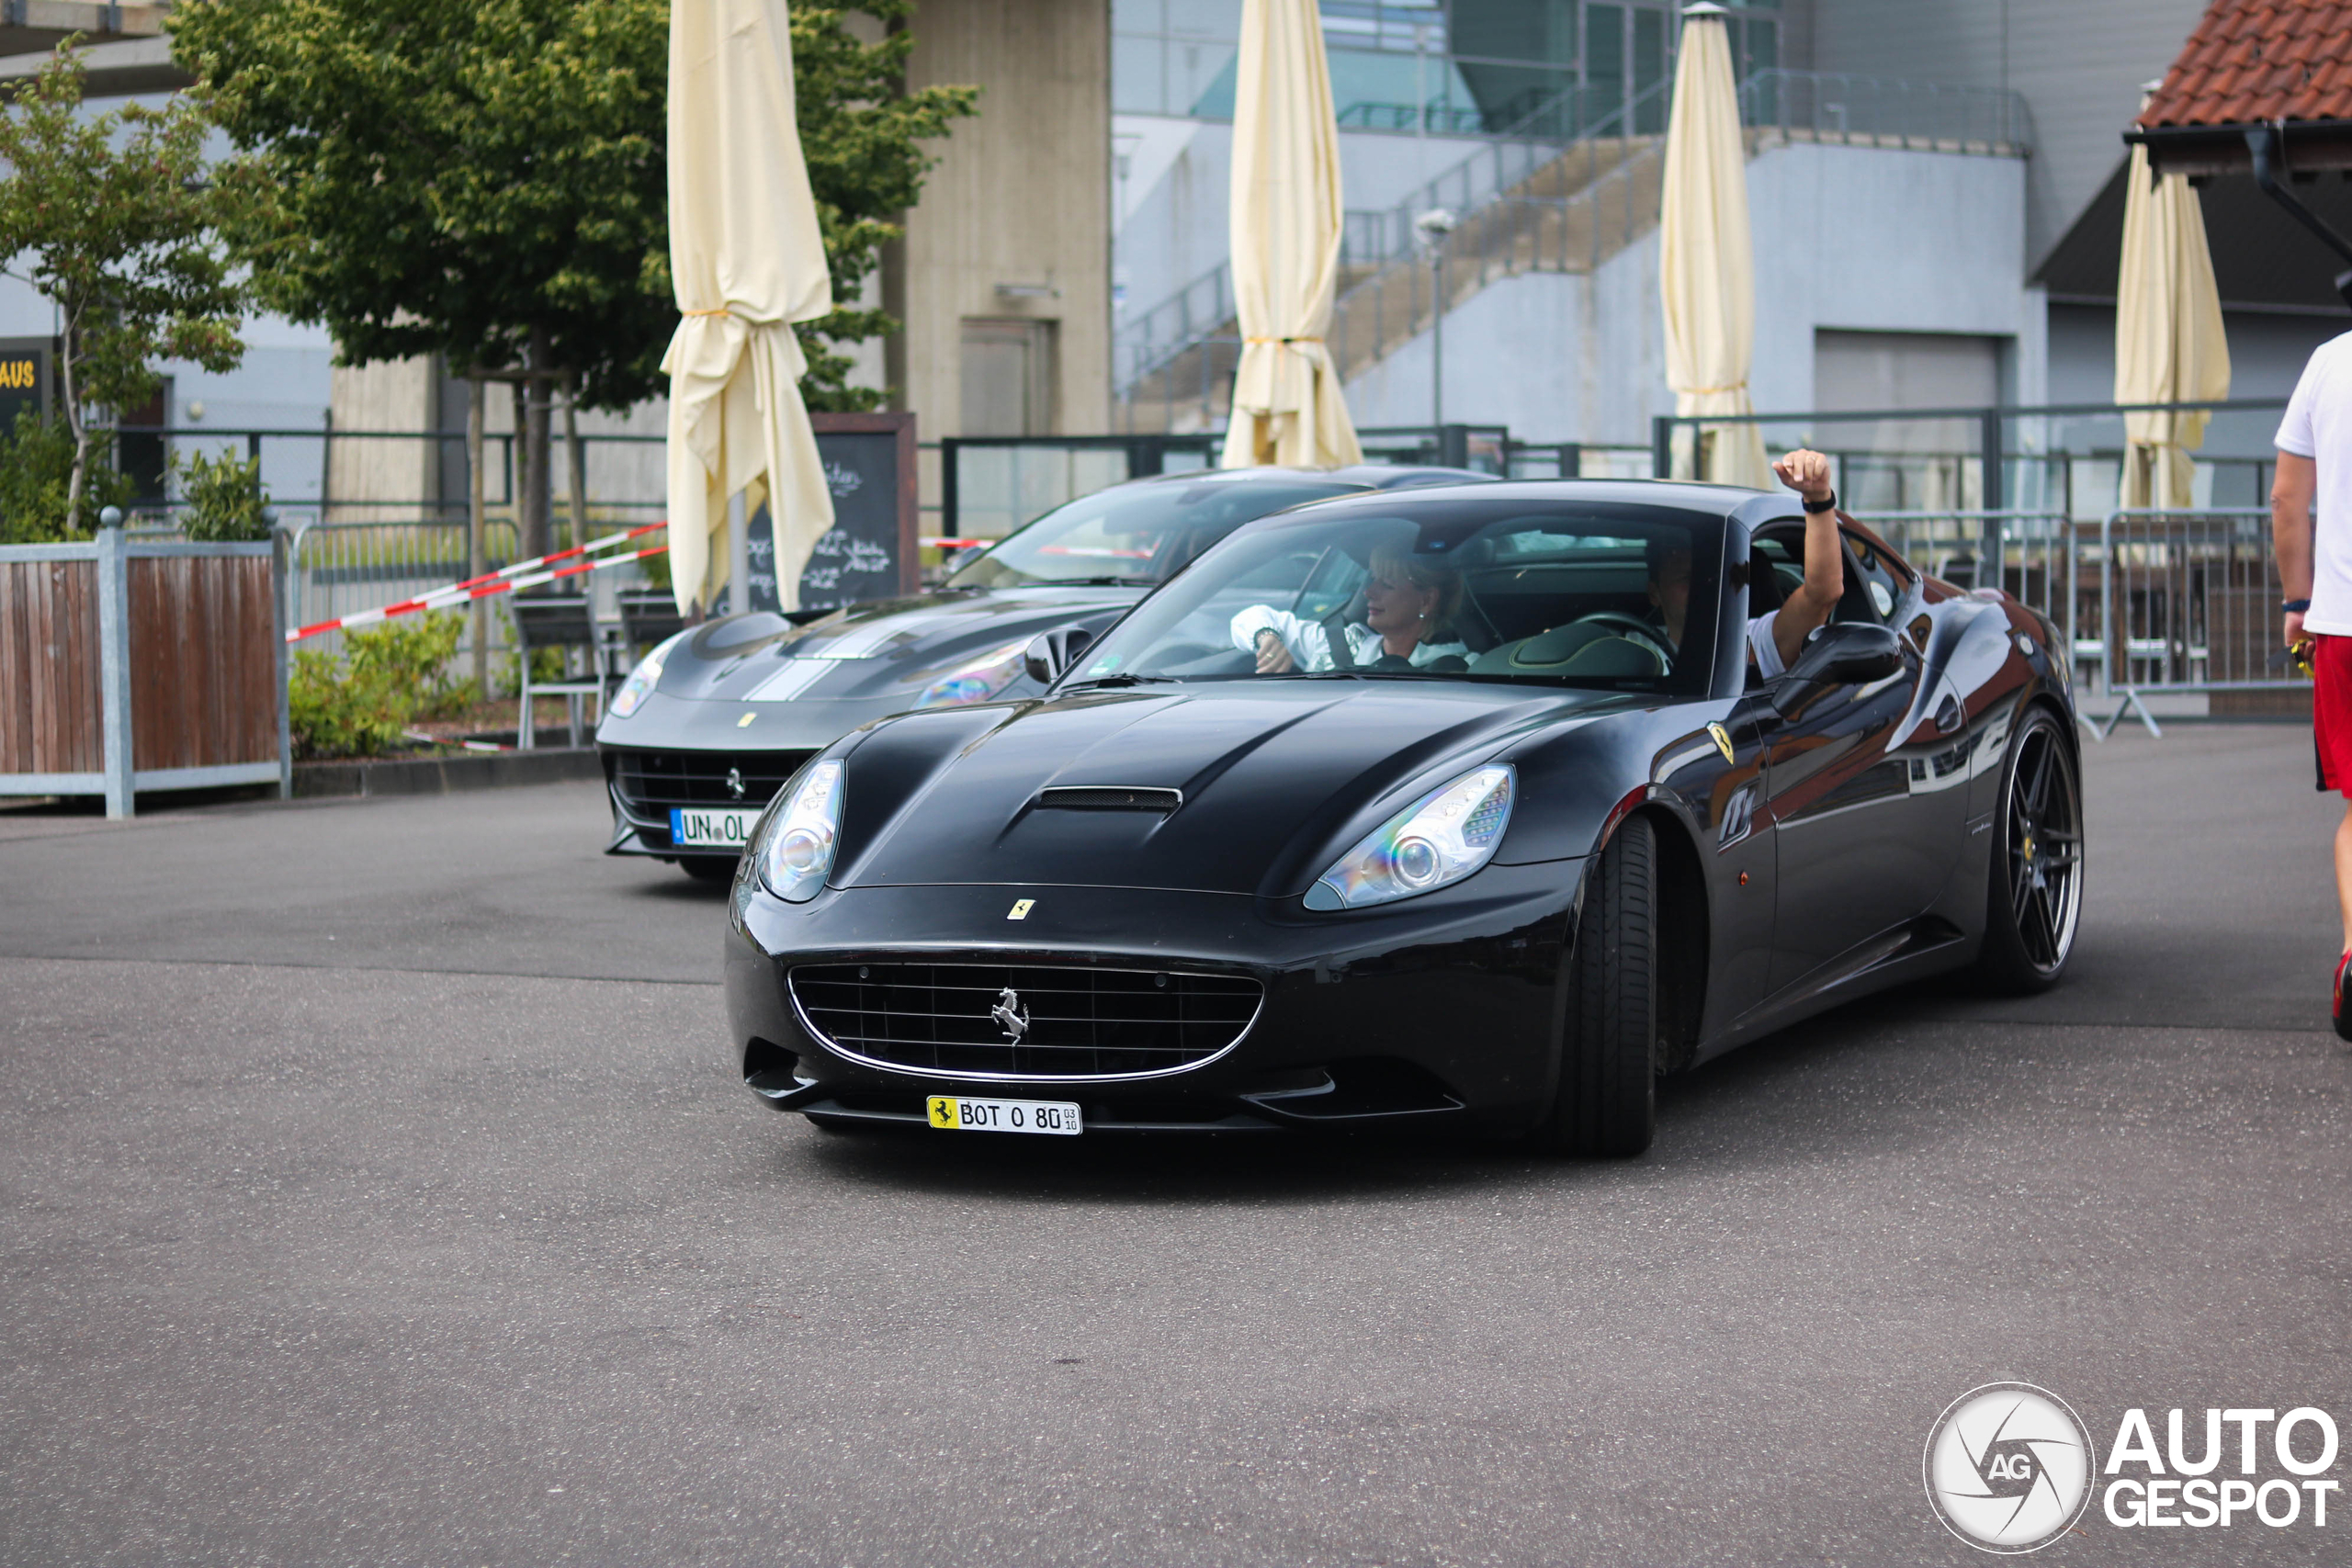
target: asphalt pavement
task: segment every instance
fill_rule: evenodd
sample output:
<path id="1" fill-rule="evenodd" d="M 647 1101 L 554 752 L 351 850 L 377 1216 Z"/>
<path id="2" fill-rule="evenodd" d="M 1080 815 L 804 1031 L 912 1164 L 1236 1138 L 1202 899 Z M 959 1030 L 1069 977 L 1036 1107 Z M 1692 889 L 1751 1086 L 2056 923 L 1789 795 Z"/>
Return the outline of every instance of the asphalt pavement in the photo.
<path id="1" fill-rule="evenodd" d="M 2106 1454 L 2125 1409 L 2186 1407 L 2197 1446 L 2205 1407 L 2327 1408 L 2352 1436 L 2346 1273 L 2352 1212 L 2352 1063 L 2324 1018 L 2335 924 L 2326 845 L 2339 806 L 2312 790 L 2309 735 L 2289 727 L 2185 727 L 2088 749 L 2089 883 L 2076 969 L 2051 996 L 1992 1002 L 1940 984 L 1858 1004 L 1668 1084 L 1655 1148 L 1634 1163 L 1563 1163 L 1490 1146 L 830 1136 L 757 1105 L 731 1077 L 715 977 L 724 896 L 661 865 L 600 858 L 606 818 L 597 786 L 175 810 L 120 825 L 50 812 L 0 814 L 0 1562 L 1449 1564 L 1981 1562 L 1928 1509 L 1921 1450 L 1940 1410 L 1979 1383 L 2023 1379 L 2063 1396 Z M 2120 1529 L 2093 1510 L 2041 1562 L 2342 1562 L 2352 1497 L 2326 1525 Z"/>

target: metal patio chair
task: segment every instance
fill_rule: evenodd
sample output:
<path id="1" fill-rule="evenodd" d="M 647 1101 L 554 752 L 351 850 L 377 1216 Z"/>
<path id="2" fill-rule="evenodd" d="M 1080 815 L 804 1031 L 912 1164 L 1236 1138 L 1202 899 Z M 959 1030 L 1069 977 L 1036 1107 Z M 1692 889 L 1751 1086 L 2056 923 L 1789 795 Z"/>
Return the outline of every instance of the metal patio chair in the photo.
<path id="1" fill-rule="evenodd" d="M 607 647 L 590 594 L 576 592 L 514 595 L 510 600 L 521 680 L 522 703 L 518 728 L 518 748 L 536 749 L 535 697 L 561 693 L 567 699 L 569 742 L 575 749 L 582 745 L 582 698 L 594 696 L 597 718 L 616 678 L 611 671 Z M 535 682 L 532 668 L 534 652 L 550 648 L 561 650 L 564 672 L 552 682 Z M 587 666 L 584 675 L 574 671 L 582 662 Z"/>

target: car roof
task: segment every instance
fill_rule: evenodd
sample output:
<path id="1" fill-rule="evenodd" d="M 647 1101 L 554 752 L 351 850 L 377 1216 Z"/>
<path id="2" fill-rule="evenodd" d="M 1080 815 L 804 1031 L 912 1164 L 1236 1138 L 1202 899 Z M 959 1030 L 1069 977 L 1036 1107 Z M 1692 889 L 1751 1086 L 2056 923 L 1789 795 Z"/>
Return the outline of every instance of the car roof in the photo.
<path id="1" fill-rule="evenodd" d="M 1322 479 L 1374 491 L 1435 486 L 1494 483 L 1495 477 L 1468 469 L 1428 465 L 1393 465 L 1364 463 L 1329 468 L 1312 468 L 1268 465 L 1229 469 L 1222 468 L 1191 469 L 1137 478 L 1125 482 L 1133 485 L 1212 481 L 1234 483 L 1255 481 L 1295 480 L 1304 478 Z"/>
<path id="2" fill-rule="evenodd" d="M 1685 481 L 1619 479 L 1500 480 L 1482 477 L 1480 482 L 1432 484 L 1425 499 L 1445 499 L 1452 495 L 1486 502 L 1561 502 L 1565 501 L 1672 507 L 1728 517 L 1760 502 L 1770 503 L 1785 498 L 1792 506 L 1795 499 L 1740 487 Z M 1336 496 L 1308 504 L 1320 508 L 1350 502 L 1349 497 Z"/>

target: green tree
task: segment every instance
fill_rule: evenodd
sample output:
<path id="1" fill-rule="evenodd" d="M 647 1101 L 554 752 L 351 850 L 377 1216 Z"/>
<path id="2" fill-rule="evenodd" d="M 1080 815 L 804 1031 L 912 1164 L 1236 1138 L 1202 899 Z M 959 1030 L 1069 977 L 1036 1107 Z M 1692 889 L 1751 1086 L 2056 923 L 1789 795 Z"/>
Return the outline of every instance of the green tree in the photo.
<path id="1" fill-rule="evenodd" d="M 234 367 L 243 354 L 238 333 L 244 296 L 214 229 L 220 204 L 203 178 L 204 120 L 193 106 L 177 100 L 161 110 L 136 105 L 96 115 L 80 112 L 86 69 L 70 39 L 0 112 L 0 159 L 8 175 L 0 184 L 0 256 L 15 258 L 30 282 L 57 307 L 62 328 L 59 400 L 74 446 L 61 529 L 86 528 L 94 444 L 102 431 L 93 421 L 93 405 L 113 412 L 145 401 L 160 385 L 155 361 L 181 357 L 218 372 Z"/>
<path id="2" fill-rule="evenodd" d="M 270 304 L 295 319 L 325 324 L 349 365 L 436 352 L 452 367 L 575 377 L 586 406 L 622 409 L 663 389 L 658 366 L 676 324 L 666 230 L 667 0 L 186 0 L 171 13 L 175 57 L 197 77 L 242 155 L 221 172 L 239 206 L 233 236 Z M 838 9 L 795 6 L 792 16 L 799 121 L 839 299 L 854 302 L 929 164 L 918 144 L 973 108 L 970 88 L 901 90 L 911 0 L 867 0 L 858 8 L 888 28 L 879 43 L 860 43 Z M 870 408 L 877 398 L 843 384 L 852 359 L 836 347 L 896 328 L 882 312 L 843 308 L 804 330 L 812 407 Z M 545 506 L 547 425 L 543 417 L 526 432 L 526 506 Z M 526 549 L 546 541 L 526 513 Z"/>
<path id="3" fill-rule="evenodd" d="M 64 422 L 44 422 L 37 410 L 20 412 L 14 429 L 0 435 L 0 545 L 56 542 L 91 532 L 103 507 L 129 505 L 135 487 L 131 480 L 113 468 L 103 446 L 90 452 L 78 507 L 69 505 L 77 446 L 74 433 Z"/>

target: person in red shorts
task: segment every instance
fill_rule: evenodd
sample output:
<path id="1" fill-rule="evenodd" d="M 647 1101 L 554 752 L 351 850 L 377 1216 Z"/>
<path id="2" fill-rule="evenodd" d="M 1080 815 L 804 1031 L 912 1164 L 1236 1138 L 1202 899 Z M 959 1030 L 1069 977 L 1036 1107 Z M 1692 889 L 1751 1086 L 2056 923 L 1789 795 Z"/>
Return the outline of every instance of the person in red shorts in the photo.
<path id="1" fill-rule="evenodd" d="M 2271 497 L 2275 555 L 2283 587 L 2284 640 L 2310 661 L 2314 676 L 2313 716 L 2320 789 L 2341 791 L 2347 798 L 2346 815 L 2335 832 L 2335 868 L 2344 926 L 2333 991 L 2333 1022 L 2339 1037 L 2352 1042 L 2352 1018 L 2346 1018 L 2346 965 L 2352 965 L 2352 333 L 2324 343 L 2314 352 L 2297 385 L 2275 439 L 2278 457 Z"/>

